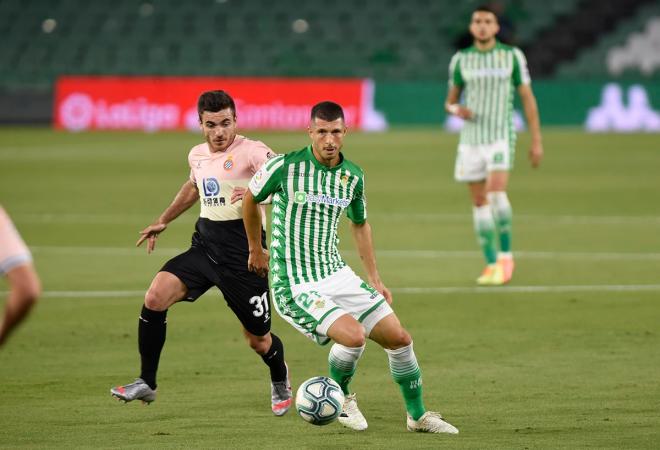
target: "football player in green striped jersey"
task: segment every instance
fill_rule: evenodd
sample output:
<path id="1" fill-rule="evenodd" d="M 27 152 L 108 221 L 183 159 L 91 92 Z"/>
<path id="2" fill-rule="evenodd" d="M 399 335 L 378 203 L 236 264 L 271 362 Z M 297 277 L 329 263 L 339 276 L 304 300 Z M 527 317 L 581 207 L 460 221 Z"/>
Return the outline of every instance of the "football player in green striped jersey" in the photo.
<path id="1" fill-rule="evenodd" d="M 400 388 L 407 413 L 407 428 L 411 431 L 455 434 L 459 431 L 436 413 L 426 410 L 422 398 L 422 377 L 413 348 L 412 339 L 391 308 L 392 296 L 381 280 L 377 268 L 370 226 L 368 222 L 364 172 L 359 166 L 345 158 L 341 151 L 346 131 L 343 109 L 334 102 L 322 102 L 312 108 L 309 133 L 312 143 L 303 149 L 273 158 L 265 163 L 253 177 L 243 200 L 243 216 L 249 244 L 248 269 L 264 276 L 270 271 L 273 303 L 279 314 L 301 333 L 322 346 L 333 340 L 328 359 L 330 375 L 342 388 L 346 398 L 338 422 L 353 430 L 365 430 L 368 423 L 358 408 L 355 394 L 350 392 L 349 386 L 368 338 L 378 343 L 388 356 L 391 375 Z M 368 283 L 359 278 L 344 261 L 338 251 L 338 222 L 345 211 L 350 221 L 352 234 L 366 273 Z M 270 253 L 262 248 L 261 235 L 262 223 L 257 204 L 272 196 L 272 216 Z"/>
<path id="2" fill-rule="evenodd" d="M 511 243 L 512 231 L 512 209 L 506 192 L 509 179 L 509 173 L 513 166 L 516 136 L 513 121 L 514 90 L 520 96 L 531 137 L 529 156 L 532 167 L 538 167 L 543 156 L 543 149 L 538 112 L 525 57 L 520 49 L 500 43 L 496 38 L 499 27 L 495 13 L 489 7 L 479 7 L 473 11 L 469 29 L 474 39 L 473 45 L 456 53 L 451 60 L 449 67 L 449 88 L 444 110 L 465 120 L 460 136 L 455 167 L 455 180 L 468 183 L 473 205 L 474 227 L 487 264 L 477 282 L 481 285 L 500 285 L 511 281 L 514 267 Z M 459 103 L 463 93 L 463 104 Z"/>

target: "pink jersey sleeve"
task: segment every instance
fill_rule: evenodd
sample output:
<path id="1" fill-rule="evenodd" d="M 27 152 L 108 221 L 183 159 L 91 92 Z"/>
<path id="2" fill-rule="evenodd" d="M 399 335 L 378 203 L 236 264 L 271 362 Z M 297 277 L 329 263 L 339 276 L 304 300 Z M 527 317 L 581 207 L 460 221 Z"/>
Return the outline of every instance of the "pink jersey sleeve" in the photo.
<path id="1" fill-rule="evenodd" d="M 198 155 L 199 151 L 198 146 L 194 146 L 190 151 L 188 157 L 188 162 L 190 169 L 190 173 L 189 178 L 192 183 L 196 185 L 196 179 L 194 171 L 194 164 L 197 164 L 193 161 L 199 159 Z"/>
<path id="2" fill-rule="evenodd" d="M 267 160 L 278 155 L 261 141 L 255 141 L 253 145 L 250 150 L 249 161 L 250 167 L 252 174 L 256 173 Z"/>

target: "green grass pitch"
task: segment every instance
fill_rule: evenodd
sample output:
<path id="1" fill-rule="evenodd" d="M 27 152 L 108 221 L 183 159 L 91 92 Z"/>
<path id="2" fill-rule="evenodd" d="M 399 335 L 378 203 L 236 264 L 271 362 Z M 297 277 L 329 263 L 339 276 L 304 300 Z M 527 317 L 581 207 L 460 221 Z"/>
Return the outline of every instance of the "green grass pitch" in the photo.
<path id="1" fill-rule="evenodd" d="M 587 135 L 575 130 L 544 130 L 546 157 L 541 170 L 531 170 L 526 160 L 527 135 L 521 137 L 509 193 L 514 210 L 514 249 L 517 253 L 517 271 L 510 287 L 477 290 L 473 281 L 483 267 L 473 234 L 467 189 L 452 180 L 456 136 L 429 129 L 401 129 L 382 134 L 349 134 L 344 153 L 365 168 L 369 210 L 382 278 L 395 293 L 395 310 L 413 337 L 423 376 L 426 407 L 440 411 L 462 431 L 458 436 L 414 435 L 406 431 L 403 403 L 389 373 L 385 352 L 370 342 L 352 384 L 370 428 L 359 434 L 335 424 L 324 427 L 309 426 L 292 412 L 279 419 L 270 413 L 267 369 L 242 340 L 239 324 L 216 290 L 192 304 L 175 305 L 169 313 L 168 337 L 161 361 L 158 400 L 149 407 L 115 402 L 109 395 L 110 386 L 128 382 L 138 375 L 137 320 L 144 290 L 165 260 L 187 247 L 197 211 L 195 207 L 169 226 L 152 255 L 133 247 L 140 230 L 158 216 L 187 177 L 186 158 L 189 148 L 201 140 L 196 134 L 89 133 L 67 134 L 38 128 L 0 129 L 0 199 L 31 247 L 46 293 L 31 317 L 0 352 L 0 448 L 234 448 L 257 449 L 325 448 L 580 449 L 658 448 L 660 444 L 660 194 L 658 135 Z M 319 348 L 275 316 L 272 329 L 283 338 L 295 388 L 305 378 L 327 373 L 327 348 Z M 247 133 L 281 152 L 301 148 L 309 142 L 305 132 L 293 133 Z M 349 264 L 363 274 L 344 223 L 340 245 Z"/>

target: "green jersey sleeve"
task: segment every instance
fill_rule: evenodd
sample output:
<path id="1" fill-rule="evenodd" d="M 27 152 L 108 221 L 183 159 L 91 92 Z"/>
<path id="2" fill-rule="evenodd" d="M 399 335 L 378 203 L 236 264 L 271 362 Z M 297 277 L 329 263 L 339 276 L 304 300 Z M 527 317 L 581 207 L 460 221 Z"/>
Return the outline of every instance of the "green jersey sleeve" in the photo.
<path id="1" fill-rule="evenodd" d="M 518 48 L 514 48 L 513 52 L 514 56 L 513 65 L 512 81 L 515 87 L 517 87 L 522 84 L 530 84 L 531 80 L 528 69 L 526 59 L 522 51 Z"/>
<path id="2" fill-rule="evenodd" d="M 267 161 L 263 165 L 254 175 L 250 181 L 248 187 L 253 195 L 256 202 L 261 202 L 267 199 L 268 196 L 282 189 L 282 182 L 284 170 L 284 159 L 285 155 L 280 155 Z"/>
<path id="3" fill-rule="evenodd" d="M 460 60 L 460 52 L 457 52 L 452 58 L 450 62 L 449 69 L 449 86 L 463 87 L 465 83 L 461 72 L 459 60 Z"/>
<path id="4" fill-rule="evenodd" d="M 364 175 L 361 175 L 359 178 L 355 188 L 353 198 L 347 208 L 347 216 L 353 223 L 360 224 L 364 223 L 367 219 L 366 198 L 364 188 Z"/>

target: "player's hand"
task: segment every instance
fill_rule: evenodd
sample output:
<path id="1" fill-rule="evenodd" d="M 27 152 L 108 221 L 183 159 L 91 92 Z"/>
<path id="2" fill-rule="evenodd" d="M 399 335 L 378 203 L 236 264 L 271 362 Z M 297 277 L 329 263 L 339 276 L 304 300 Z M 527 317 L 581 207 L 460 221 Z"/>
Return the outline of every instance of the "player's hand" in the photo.
<path id="1" fill-rule="evenodd" d="M 540 164 L 544 154 L 543 147 L 540 142 L 533 142 L 530 148 L 528 156 L 530 161 L 533 168 L 537 168 Z"/>
<path id="2" fill-rule="evenodd" d="M 391 293 L 389 289 L 384 285 L 382 281 L 378 280 L 376 281 L 370 281 L 371 286 L 374 288 L 384 296 L 387 303 L 391 305 L 393 301 L 393 298 Z"/>
<path id="3" fill-rule="evenodd" d="M 231 197 L 230 203 L 233 204 L 243 199 L 244 196 L 247 190 L 247 188 L 241 187 L 235 187 L 232 192 Z"/>
<path id="4" fill-rule="evenodd" d="M 147 251 L 149 254 L 154 250 L 156 242 L 158 235 L 166 229 L 167 225 L 163 223 L 157 223 L 148 226 L 144 230 L 140 231 L 140 237 L 136 244 L 136 247 L 141 245 L 147 239 Z"/>
<path id="5" fill-rule="evenodd" d="M 459 105 L 458 110 L 456 114 L 459 117 L 464 120 L 471 120 L 474 116 L 473 112 L 469 109 L 463 106 Z"/>
<path id="6" fill-rule="evenodd" d="M 459 104 L 452 104 L 447 107 L 448 111 L 452 114 L 464 120 L 469 120 L 473 118 L 473 113 L 470 109 Z"/>
<path id="7" fill-rule="evenodd" d="M 269 252 L 263 248 L 257 249 L 259 250 L 249 252 L 248 263 L 248 270 L 255 273 L 261 277 L 266 277 L 269 270 L 268 266 L 269 260 Z"/>

